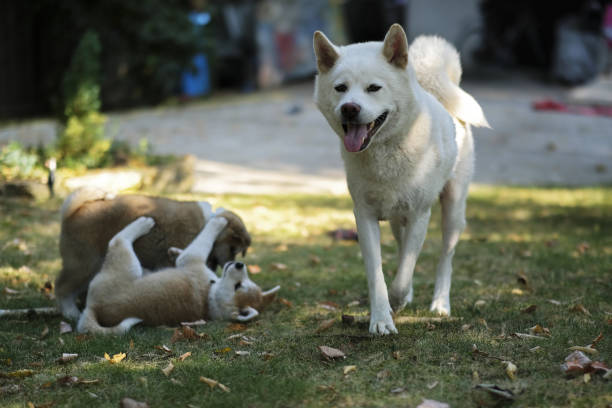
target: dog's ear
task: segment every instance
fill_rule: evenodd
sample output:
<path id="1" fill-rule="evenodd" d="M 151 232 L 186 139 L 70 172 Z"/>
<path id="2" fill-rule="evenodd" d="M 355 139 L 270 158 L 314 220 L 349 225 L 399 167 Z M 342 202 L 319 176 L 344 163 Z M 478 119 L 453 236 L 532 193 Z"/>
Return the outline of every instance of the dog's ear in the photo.
<path id="1" fill-rule="evenodd" d="M 385 37 L 383 47 L 383 55 L 389 63 L 402 69 L 406 68 L 408 61 L 408 45 L 406 35 L 402 27 L 398 24 L 393 24 L 390 28 Z"/>
<path id="2" fill-rule="evenodd" d="M 332 68 L 338 59 L 339 55 L 336 48 L 321 31 L 315 31 L 313 39 L 313 45 L 315 54 L 317 61 L 317 65 L 319 73 L 326 73 Z"/>

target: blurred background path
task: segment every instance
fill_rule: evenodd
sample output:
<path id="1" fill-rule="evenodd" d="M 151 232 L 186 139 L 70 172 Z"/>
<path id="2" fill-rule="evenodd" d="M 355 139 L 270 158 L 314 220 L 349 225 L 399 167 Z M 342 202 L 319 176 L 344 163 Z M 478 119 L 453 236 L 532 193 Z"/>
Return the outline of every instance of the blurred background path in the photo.
<path id="1" fill-rule="evenodd" d="M 231 93 L 176 107 L 162 107 L 109 114 L 108 131 L 114 138 L 135 144 L 146 137 L 157 153 L 191 154 L 197 157 L 194 191 L 213 193 L 235 192 L 252 194 L 286 192 L 344 193 L 346 189 L 338 139 L 312 101 L 313 84 L 308 82 L 249 94 Z M 586 116 L 557 112 L 535 111 L 532 106 L 534 101 L 549 98 L 580 102 L 596 96 L 608 83 L 573 89 L 549 86 L 518 76 L 509 75 L 481 80 L 466 80 L 463 85 L 481 104 L 493 129 L 475 129 L 476 147 L 476 183 L 527 185 L 588 185 L 612 183 L 612 117 Z M 44 120 L 3 127 L 0 131 L 0 141 L 15 139 L 32 144 L 52 141 L 55 133 L 54 122 Z"/>

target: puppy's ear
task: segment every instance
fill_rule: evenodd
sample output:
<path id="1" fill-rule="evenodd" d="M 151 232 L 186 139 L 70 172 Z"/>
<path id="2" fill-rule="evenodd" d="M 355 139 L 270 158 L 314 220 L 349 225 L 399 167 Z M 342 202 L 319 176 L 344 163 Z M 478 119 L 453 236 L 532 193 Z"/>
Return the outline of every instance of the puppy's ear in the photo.
<path id="1" fill-rule="evenodd" d="M 406 35 L 402 27 L 398 24 L 393 24 L 390 28 L 385 37 L 383 47 L 383 55 L 390 64 L 402 69 L 406 68 L 408 61 L 408 45 Z"/>
<path id="2" fill-rule="evenodd" d="M 334 65 L 338 59 L 339 55 L 336 48 L 321 31 L 315 31 L 313 39 L 313 46 L 317 61 L 317 65 L 319 73 L 327 73 Z"/>

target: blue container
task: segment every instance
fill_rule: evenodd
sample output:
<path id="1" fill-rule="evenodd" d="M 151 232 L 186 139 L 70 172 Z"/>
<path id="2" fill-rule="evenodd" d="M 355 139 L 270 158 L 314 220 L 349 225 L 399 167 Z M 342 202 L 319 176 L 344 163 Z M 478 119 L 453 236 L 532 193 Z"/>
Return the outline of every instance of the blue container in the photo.
<path id="1" fill-rule="evenodd" d="M 205 95 L 209 93 L 211 89 L 209 64 L 205 54 L 196 54 L 192 60 L 193 69 L 187 70 L 182 73 L 181 82 L 181 88 L 183 96 L 192 97 L 196 97 Z M 211 17 L 209 13 L 201 12 L 193 12 L 189 14 L 189 18 L 193 25 L 195 30 L 201 31 L 200 28 L 210 23 Z"/>

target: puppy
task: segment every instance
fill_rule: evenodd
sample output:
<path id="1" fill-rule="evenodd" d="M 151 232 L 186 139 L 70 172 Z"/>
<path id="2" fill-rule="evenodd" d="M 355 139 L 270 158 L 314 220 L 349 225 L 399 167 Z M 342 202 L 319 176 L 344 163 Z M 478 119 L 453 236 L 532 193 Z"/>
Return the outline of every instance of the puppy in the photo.
<path id="1" fill-rule="evenodd" d="M 247 266 L 240 262 L 227 262 L 220 279 L 206 265 L 206 261 L 218 236 L 229 222 L 222 214 L 211 219 L 193 241 L 178 255 L 176 266 L 145 275 L 133 247 L 134 241 L 150 232 L 156 223 L 151 217 L 139 217 L 124 228 L 109 241 L 107 253 L 100 272 L 93 278 L 89 286 L 85 308 L 77 324 L 78 332 L 90 332 L 96 334 L 124 334 L 135 324 L 142 322 L 148 325 L 175 325 L 185 321 L 194 321 L 200 319 L 250 321 L 273 299 L 279 287 L 263 293 L 259 287 L 248 278 Z"/>
<path id="2" fill-rule="evenodd" d="M 62 268 L 55 283 L 55 293 L 60 311 L 66 318 L 78 320 L 80 312 L 76 304 L 77 297 L 84 298 L 89 282 L 101 268 L 110 239 L 129 223 L 141 216 L 151 216 L 156 222 L 154 227 L 150 232 L 135 243 L 135 251 L 142 266 L 148 270 L 154 270 L 175 265 L 176 256 L 171 248 L 185 248 L 202 229 L 207 221 L 212 218 L 213 214 L 210 204 L 203 202 L 183 202 L 162 198 L 139 195 L 120 195 L 115 197 L 104 191 L 93 188 L 82 188 L 74 192 L 64 201 L 61 211 L 60 253 L 62 258 Z M 206 260 L 208 266 L 211 270 L 232 260 L 240 253 L 244 256 L 252 240 L 240 217 L 226 210 L 223 214 L 228 221 L 228 225 L 220 234 Z"/>
<path id="3" fill-rule="evenodd" d="M 370 305 L 370 332 L 377 334 L 397 333 L 392 317 L 392 309 L 401 310 L 413 298 L 412 285 L 413 271 L 427 231 L 432 206 L 437 199 L 441 201 L 443 242 L 441 255 L 436 274 L 436 280 L 431 310 L 443 315 L 450 315 L 451 263 L 459 237 L 465 225 L 465 210 L 468 188 L 473 172 L 474 148 L 470 125 L 489 126 L 478 103 L 458 86 L 462 74 L 458 53 L 450 44 L 438 37 L 418 37 L 408 49 L 406 36 L 401 26 L 395 24 L 389 30 L 383 42 L 369 42 L 339 47 L 332 44 L 321 31 L 314 34 L 314 47 L 318 69 L 314 98 L 318 107 L 340 139 L 348 186 L 354 205 L 354 212 L 367 276 Z M 388 294 L 382 268 L 379 223 L 388 219 L 399 248 L 399 264 L 397 273 Z"/>

